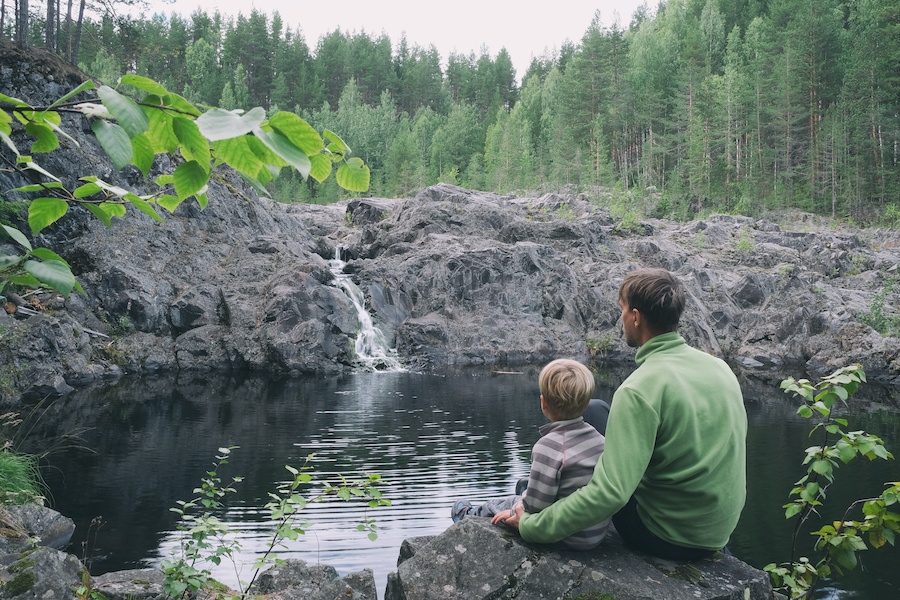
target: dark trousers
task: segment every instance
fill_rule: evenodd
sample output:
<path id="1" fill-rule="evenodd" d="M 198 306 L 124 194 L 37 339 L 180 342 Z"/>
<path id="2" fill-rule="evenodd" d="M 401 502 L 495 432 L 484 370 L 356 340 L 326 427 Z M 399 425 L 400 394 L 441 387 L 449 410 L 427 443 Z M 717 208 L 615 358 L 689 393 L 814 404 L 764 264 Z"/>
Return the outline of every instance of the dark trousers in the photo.
<path id="1" fill-rule="evenodd" d="M 660 558 L 679 561 L 693 561 L 707 558 L 713 555 L 715 551 L 680 546 L 660 539 L 648 529 L 641 519 L 638 513 L 636 500 L 633 496 L 626 506 L 612 517 L 613 524 L 626 545 L 632 548 Z"/>

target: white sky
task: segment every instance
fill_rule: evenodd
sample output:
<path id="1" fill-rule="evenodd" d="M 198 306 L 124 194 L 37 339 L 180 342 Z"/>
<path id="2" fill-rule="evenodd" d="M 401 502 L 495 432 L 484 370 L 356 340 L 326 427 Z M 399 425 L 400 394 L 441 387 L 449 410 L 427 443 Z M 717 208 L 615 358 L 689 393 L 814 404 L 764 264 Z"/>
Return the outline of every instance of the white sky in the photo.
<path id="1" fill-rule="evenodd" d="M 149 0 L 151 8 L 145 14 L 176 12 L 188 17 L 198 6 L 210 14 L 218 10 L 225 16 L 249 15 L 253 8 L 268 15 L 279 12 L 286 27 L 299 28 L 312 51 L 321 36 L 338 28 L 348 33 L 364 31 L 373 37 L 386 33 L 395 49 L 404 31 L 410 47 L 418 45 L 424 48 L 435 45 L 444 63 L 451 52 L 480 55 L 481 46 L 486 45 L 493 58 L 503 46 L 510 54 L 519 80 L 523 76 L 532 58 L 557 49 L 568 39 L 577 44 L 592 21 L 595 11 L 599 10 L 602 24 L 609 26 L 618 18 L 621 28 L 627 28 L 635 9 L 645 0 L 552 0 L 540 2 L 518 2 L 490 0 L 456 0 L 431 2 L 420 0 L 343 0 L 338 2 L 298 0 L 178 0 L 171 4 L 163 0 Z M 648 0 L 647 5 L 655 11 L 657 0 Z"/>

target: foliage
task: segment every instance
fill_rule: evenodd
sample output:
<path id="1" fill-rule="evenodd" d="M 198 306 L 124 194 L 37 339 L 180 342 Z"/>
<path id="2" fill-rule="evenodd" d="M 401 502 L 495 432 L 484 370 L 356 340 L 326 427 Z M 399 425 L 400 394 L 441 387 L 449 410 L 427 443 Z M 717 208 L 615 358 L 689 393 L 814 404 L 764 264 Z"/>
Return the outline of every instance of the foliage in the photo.
<path id="1" fill-rule="evenodd" d="M 43 503 L 43 496 L 41 492 L 43 483 L 38 466 L 39 456 L 19 451 L 17 445 L 24 420 L 19 413 L 10 411 L 0 414 L 0 504 L 10 504 Z"/>
<path id="2" fill-rule="evenodd" d="M 896 278 L 892 277 L 885 280 L 881 291 L 875 294 L 869 307 L 867 312 L 860 315 L 860 321 L 868 325 L 883 335 L 895 335 L 900 332 L 900 315 L 895 314 L 891 309 L 894 304 L 891 299 L 895 292 L 895 287 L 897 282 Z"/>
<path id="3" fill-rule="evenodd" d="M 0 454 L 0 504 L 24 504 L 43 501 L 40 491 L 40 477 L 36 457 L 26 454 L 16 452 L 9 449 L 1 449 Z"/>
<path id="4" fill-rule="evenodd" d="M 601 360 L 604 360 L 609 350 L 611 350 L 615 343 L 616 335 L 610 332 L 603 335 L 597 338 L 586 338 L 586 344 L 589 352 L 592 358 L 600 356 Z"/>
<path id="5" fill-rule="evenodd" d="M 181 542 L 180 555 L 164 560 L 161 565 L 165 574 L 164 591 L 173 598 L 195 597 L 200 590 L 213 583 L 212 574 L 208 565 L 218 565 L 225 559 L 235 563 L 241 548 L 240 542 L 229 535 L 231 531 L 227 523 L 222 522 L 218 517 L 226 507 L 226 496 L 236 491 L 233 486 L 243 479 L 236 476 L 225 486 L 218 471 L 227 464 L 230 454 L 236 447 L 220 448 L 212 468 L 201 481 L 201 486 L 193 491 L 198 496 L 189 502 L 177 501 L 178 506 L 171 509 L 183 520 L 178 529 L 186 533 Z M 278 485 L 277 491 L 268 493 L 270 500 L 265 506 L 273 523 L 272 531 L 266 549 L 253 564 L 253 575 L 249 582 L 240 582 L 239 594 L 231 598 L 245 598 L 264 566 L 282 563 L 275 553 L 276 548 L 286 548 L 286 542 L 296 540 L 305 533 L 310 524 L 301 514 L 310 502 L 320 502 L 333 495 L 344 501 L 364 501 L 369 508 L 391 505 L 390 501 L 383 496 L 376 486 L 380 479 L 379 475 L 371 474 L 359 481 L 349 481 L 342 477 L 338 485 L 326 482 L 320 494 L 310 494 L 303 489 L 313 482 L 311 462 L 315 455 L 309 455 L 301 469 L 285 466 L 292 478 Z M 374 520 L 366 516 L 356 529 L 366 532 L 370 540 L 377 540 L 377 530 Z"/>
<path id="6" fill-rule="evenodd" d="M 770 564 L 765 567 L 777 587 L 794 598 L 810 598 L 822 578 L 854 569 L 857 564 L 857 553 L 870 547 L 877 549 L 888 543 L 894 545 L 896 536 L 900 529 L 900 513 L 888 509 L 900 502 L 900 481 L 886 483 L 886 488 L 880 495 L 856 500 L 845 509 L 840 519 L 824 524 L 810 534 L 816 539 L 812 547 L 816 554 L 813 558 L 804 556 L 796 557 L 801 529 L 814 516 L 821 518 L 828 488 L 834 483 L 837 468 L 861 456 L 871 460 L 879 459 L 886 460 L 893 459 L 880 438 L 862 431 L 846 431 L 848 420 L 835 416 L 833 410 L 838 399 L 845 405 L 848 399 L 866 379 L 861 365 L 856 364 L 839 369 L 815 385 L 804 379 L 788 378 L 781 383 L 782 389 L 799 397 L 803 402 L 797 413 L 804 418 L 817 420 L 810 435 L 819 434 L 823 443 L 807 447 L 805 460 L 806 474 L 796 482 L 790 494 L 791 501 L 784 506 L 786 519 L 797 518 L 793 533 L 790 562 L 780 565 Z M 853 518 L 854 513 L 861 513 L 861 520 Z"/>
<path id="7" fill-rule="evenodd" d="M 41 180 L 12 190 L 35 195 L 28 206 L 27 221 L 32 234 L 36 235 L 65 216 L 72 204 L 83 206 L 106 225 L 125 214 L 128 205 L 162 223 L 159 207 L 172 212 L 190 197 L 203 208 L 208 204 L 207 187 L 214 167 L 226 163 L 264 194 L 264 186 L 285 166 L 320 182 L 330 177 L 335 163 L 337 184 L 350 191 L 365 191 L 369 185 L 370 171 L 339 136 L 326 129 L 321 135 L 299 116 L 282 110 L 268 116 L 260 106 L 245 112 L 213 108 L 203 111 L 157 82 L 143 76 L 125 75 L 120 80 L 121 86 L 140 98 L 136 101 L 122 91 L 87 81 L 46 107 L 37 107 L 0 93 L 0 138 L 16 157 L 12 166 L 26 181 Z M 157 154 L 179 155 L 182 159 L 172 173 L 156 177 L 157 192 L 141 196 L 90 174 L 83 174 L 74 189 L 67 189 L 60 174 L 54 174 L 41 167 L 33 155 L 51 152 L 59 147 L 62 137 L 77 146 L 76 140 L 61 129 L 63 113 L 82 115 L 88 120 L 95 136 L 118 170 L 131 164 L 148 177 Z M 0 256 L 0 293 L 7 284 L 35 287 L 48 286 L 66 296 L 79 287 L 66 260 L 46 248 L 35 248 L 17 227 L 2 225 L 5 232 L 21 249 L 18 254 Z M 10 136 L 16 119 L 33 140 L 29 154 L 20 150 Z M 96 99 L 74 100 L 90 90 L 96 92 Z"/>

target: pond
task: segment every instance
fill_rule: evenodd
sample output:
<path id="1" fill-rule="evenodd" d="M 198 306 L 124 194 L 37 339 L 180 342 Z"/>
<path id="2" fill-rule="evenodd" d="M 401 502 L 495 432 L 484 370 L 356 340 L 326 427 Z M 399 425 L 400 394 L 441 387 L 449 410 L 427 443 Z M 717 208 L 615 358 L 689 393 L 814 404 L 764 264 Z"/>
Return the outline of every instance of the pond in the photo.
<path id="1" fill-rule="evenodd" d="M 368 567 L 374 570 L 379 594 L 383 594 L 388 572 L 395 571 L 399 548 L 404 538 L 439 534 L 451 525 L 450 505 L 457 496 L 478 500 L 511 493 L 515 480 L 528 474 L 531 447 L 544 420 L 539 408 L 536 367 L 503 374 L 474 370 L 439 373 L 364 373 L 325 378 L 272 379 L 232 375 L 196 375 L 174 379 L 125 378 L 113 387 L 84 390 L 42 409 L 42 420 L 30 438 L 59 451 L 50 454 L 45 472 L 52 507 L 75 520 L 78 528 L 69 551 L 85 558 L 92 573 L 155 565 L 178 550 L 177 515 L 169 510 L 179 500 L 189 500 L 220 446 L 237 446 L 221 477 L 243 476 L 224 516 L 242 543 L 238 577 L 230 564 L 214 571 L 217 578 L 231 585 L 253 576 L 249 564 L 268 542 L 267 493 L 290 477 L 284 465 L 300 467 L 311 452 L 317 482 L 378 472 L 383 478 L 382 490 L 394 505 L 367 511 L 358 505 L 330 502 L 309 505 L 306 515 L 313 524 L 303 537 L 278 556 L 334 565 L 341 575 Z M 734 555 L 757 567 L 787 558 L 791 523 L 785 522 L 781 506 L 799 475 L 809 427 L 774 381 L 742 380 L 749 417 L 748 502 L 729 547 Z M 900 596 L 899 551 L 891 546 L 862 557 L 866 571 L 833 581 L 819 594 L 820 598 L 871 598 Z M 837 505 L 850 499 L 881 492 L 883 482 L 897 477 L 897 463 L 880 461 L 838 471 L 839 489 L 830 490 L 829 501 Z M 895 454 L 900 452 L 900 414 L 869 409 L 851 414 L 851 427 L 880 435 Z M 630 370 L 600 368 L 596 396 L 607 398 Z M 355 528 L 362 518 L 375 518 L 379 536 L 373 542 Z"/>

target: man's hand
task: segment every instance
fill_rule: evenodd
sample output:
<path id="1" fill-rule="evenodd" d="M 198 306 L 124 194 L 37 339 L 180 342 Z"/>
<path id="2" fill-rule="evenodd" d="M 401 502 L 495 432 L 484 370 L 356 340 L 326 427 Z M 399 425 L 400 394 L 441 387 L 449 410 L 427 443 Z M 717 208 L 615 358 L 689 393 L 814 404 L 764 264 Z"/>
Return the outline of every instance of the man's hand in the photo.
<path id="1" fill-rule="evenodd" d="M 525 513 L 523 503 L 520 499 L 511 510 L 501 512 L 493 516 L 491 520 L 491 524 L 495 524 L 503 523 L 516 529 L 518 529 L 520 518 Z"/>

